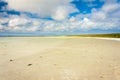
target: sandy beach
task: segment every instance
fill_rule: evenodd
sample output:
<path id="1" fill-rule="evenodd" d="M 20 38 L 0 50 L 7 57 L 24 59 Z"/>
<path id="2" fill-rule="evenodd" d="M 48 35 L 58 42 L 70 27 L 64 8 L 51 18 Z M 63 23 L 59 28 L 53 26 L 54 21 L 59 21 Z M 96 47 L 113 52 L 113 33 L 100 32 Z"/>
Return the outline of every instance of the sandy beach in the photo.
<path id="1" fill-rule="evenodd" d="M 0 37 L 0 80 L 120 80 L 120 41 L 109 40 L 90 38 L 44 38 L 38 37 Z"/>

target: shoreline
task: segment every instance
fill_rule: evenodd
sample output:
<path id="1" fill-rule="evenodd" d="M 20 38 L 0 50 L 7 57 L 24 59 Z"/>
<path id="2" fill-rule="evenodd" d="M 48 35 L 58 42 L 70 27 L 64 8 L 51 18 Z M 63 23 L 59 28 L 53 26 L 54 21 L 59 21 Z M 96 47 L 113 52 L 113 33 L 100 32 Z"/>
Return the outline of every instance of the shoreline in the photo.
<path id="1" fill-rule="evenodd" d="M 50 37 L 49 36 L 43 37 L 38 36 L 40 37 L 37 36 L 33 37 L 34 36 L 26 36 L 29 38 L 61 38 L 62 39 L 63 38 L 67 38 L 65 39 L 70 38 L 84 38 L 97 39 L 110 40 L 116 41 L 120 41 L 120 38 L 116 38 L 108 37 L 70 37 L 62 36 L 54 37 L 50 36 Z M 19 37 L 0 37 L 1 38 L 25 38 L 27 37 L 23 37 L 17 36 Z"/>

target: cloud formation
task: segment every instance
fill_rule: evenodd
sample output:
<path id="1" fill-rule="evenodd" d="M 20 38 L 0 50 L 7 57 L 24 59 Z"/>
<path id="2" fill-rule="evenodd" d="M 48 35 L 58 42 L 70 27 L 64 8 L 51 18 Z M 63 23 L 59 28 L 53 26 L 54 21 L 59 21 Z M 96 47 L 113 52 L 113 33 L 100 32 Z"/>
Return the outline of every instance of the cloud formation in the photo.
<path id="1" fill-rule="evenodd" d="M 105 4 L 101 7 L 99 8 L 92 8 L 90 13 L 86 13 L 84 14 L 79 12 L 77 6 L 76 8 L 74 4 L 70 4 L 72 3 L 70 2 L 74 0 L 36 0 L 6 0 L 8 3 L 8 9 L 11 10 L 16 10 L 21 11 L 21 15 L 8 15 L 8 17 L 2 17 L 3 16 L 8 14 L 6 13 L 0 13 L 0 15 L 2 15 L 0 21 L 0 31 L 21 32 L 60 32 L 75 32 L 80 30 L 81 31 L 86 31 L 94 29 L 105 30 L 120 29 L 120 7 L 120 3 L 119 3 L 115 0 L 99 0 Z M 27 12 L 34 13 L 40 16 L 42 18 L 32 18 L 25 14 L 24 12 Z M 92 2 L 96 0 L 94 0 L 82 0 L 86 2 Z M 71 17 L 71 14 L 76 13 L 76 12 L 80 14 L 72 15 Z M 43 19 L 45 18 L 53 18 L 51 19 Z M 24 3 L 26 4 L 23 4 Z"/>
<path id="2" fill-rule="evenodd" d="M 36 14 L 37 14 L 42 17 L 52 17 L 54 19 L 58 20 L 62 20 L 66 18 L 71 12 L 75 12 L 78 10 L 71 4 L 69 3 L 73 0 L 7 0 L 9 9 L 12 9 L 25 12 L 30 12 Z"/>

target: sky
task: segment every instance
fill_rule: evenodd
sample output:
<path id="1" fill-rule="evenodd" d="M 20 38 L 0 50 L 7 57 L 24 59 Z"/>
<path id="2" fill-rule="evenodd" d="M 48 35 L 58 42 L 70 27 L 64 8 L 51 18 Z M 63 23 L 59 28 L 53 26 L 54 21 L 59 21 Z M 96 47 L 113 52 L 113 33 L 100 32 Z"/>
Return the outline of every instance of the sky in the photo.
<path id="1" fill-rule="evenodd" d="M 120 0 L 0 0 L 0 35 L 62 35 L 81 34 L 95 34 L 102 33 L 100 34 L 107 33 L 120 33 Z"/>

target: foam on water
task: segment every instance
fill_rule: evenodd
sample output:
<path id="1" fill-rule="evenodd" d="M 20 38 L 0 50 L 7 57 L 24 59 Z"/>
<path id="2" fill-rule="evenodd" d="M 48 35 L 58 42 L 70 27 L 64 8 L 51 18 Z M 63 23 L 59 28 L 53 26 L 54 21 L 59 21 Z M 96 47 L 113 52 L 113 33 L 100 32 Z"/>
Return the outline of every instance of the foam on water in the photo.
<path id="1" fill-rule="evenodd" d="M 120 38 L 98 38 L 96 39 L 100 39 L 109 40 L 120 41 Z"/>

